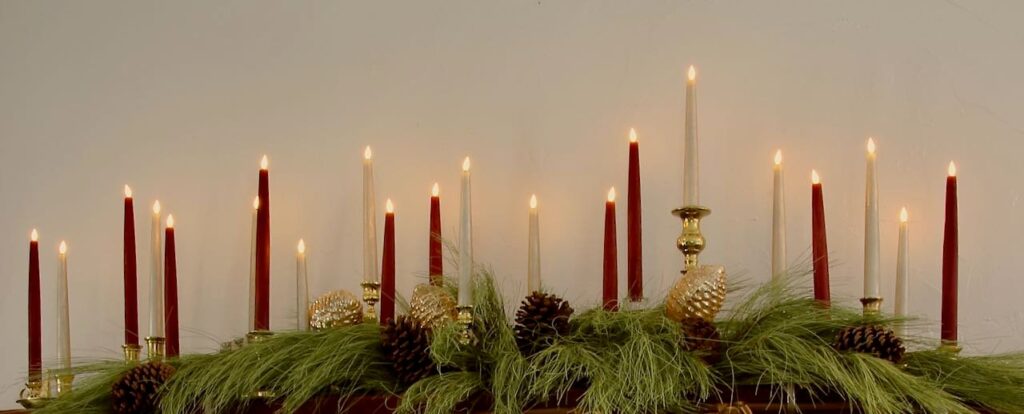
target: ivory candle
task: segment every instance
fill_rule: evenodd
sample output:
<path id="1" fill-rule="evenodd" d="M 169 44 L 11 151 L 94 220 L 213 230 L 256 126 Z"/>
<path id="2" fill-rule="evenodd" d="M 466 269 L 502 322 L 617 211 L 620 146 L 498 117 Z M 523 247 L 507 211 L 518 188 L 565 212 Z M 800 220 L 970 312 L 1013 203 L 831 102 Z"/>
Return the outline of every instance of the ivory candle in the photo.
<path id="1" fill-rule="evenodd" d="M 297 326 L 298 331 L 309 331 L 309 315 L 308 311 L 309 303 L 308 278 L 308 270 L 307 263 L 306 246 L 303 239 L 300 239 L 297 246 L 296 267 L 296 296 Z"/>
<path id="2" fill-rule="evenodd" d="M 363 282 L 374 283 L 378 282 L 379 274 L 378 275 L 376 236 L 375 223 L 375 198 L 373 172 L 372 153 L 371 149 L 368 145 L 364 150 L 363 171 Z"/>
<path id="3" fill-rule="evenodd" d="M 696 69 L 691 65 L 688 70 L 685 97 L 686 104 L 684 126 L 684 171 L 683 206 L 699 206 L 699 193 L 698 189 L 699 177 L 696 96 Z"/>
<path id="4" fill-rule="evenodd" d="M 900 211 L 899 224 L 898 247 L 894 311 L 897 317 L 906 317 L 909 298 L 909 251 L 908 214 L 907 210 L 904 206 Z M 903 323 L 899 323 L 896 327 L 897 335 L 904 338 L 906 333 L 906 328 Z"/>
<path id="5" fill-rule="evenodd" d="M 473 306 L 473 301 L 472 297 L 473 281 L 472 223 L 471 188 L 470 158 L 466 157 L 462 165 L 461 182 L 460 215 L 460 223 L 458 245 L 459 252 L 458 263 L 458 280 L 459 284 L 458 301 L 458 306 Z"/>
<path id="6" fill-rule="evenodd" d="M 873 139 L 869 138 L 867 144 L 866 192 L 865 199 L 865 228 L 864 251 L 864 298 L 880 298 L 880 259 L 878 203 L 878 189 L 876 159 L 876 147 Z"/>
<path id="7" fill-rule="evenodd" d="M 58 310 L 57 315 L 58 320 L 56 340 L 57 344 L 57 363 L 58 369 L 67 372 L 71 370 L 71 352 L 69 307 L 67 245 L 65 241 L 61 241 L 59 247 L 58 262 L 59 260 L 57 288 L 57 306 Z"/>
<path id="8" fill-rule="evenodd" d="M 779 149 L 775 155 L 774 159 L 773 176 L 773 211 L 772 232 L 771 257 L 772 275 L 773 279 L 781 277 L 786 273 L 786 237 L 785 204 L 782 159 L 782 153 Z"/>
<path id="9" fill-rule="evenodd" d="M 150 255 L 151 260 L 150 273 L 150 297 L 149 318 L 150 326 L 149 337 L 164 337 L 163 292 L 163 281 L 162 268 L 163 254 L 161 242 L 162 241 L 161 206 L 159 201 L 155 201 L 152 208 Z"/>
<path id="10" fill-rule="evenodd" d="M 540 256 L 539 247 L 539 220 L 537 200 L 536 195 L 532 195 L 529 202 L 528 237 L 528 268 L 527 287 L 528 292 L 536 292 L 541 291 Z"/>

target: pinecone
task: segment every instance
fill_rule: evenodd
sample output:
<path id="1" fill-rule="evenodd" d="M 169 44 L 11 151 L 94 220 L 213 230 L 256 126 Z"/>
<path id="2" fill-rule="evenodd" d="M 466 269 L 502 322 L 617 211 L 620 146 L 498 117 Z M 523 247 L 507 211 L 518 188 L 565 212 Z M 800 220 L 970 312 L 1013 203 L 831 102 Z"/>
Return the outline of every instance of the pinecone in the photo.
<path id="1" fill-rule="evenodd" d="M 569 319 L 574 311 L 567 301 L 555 295 L 539 292 L 534 292 L 525 298 L 516 314 L 514 330 L 518 347 L 524 355 L 531 355 L 551 345 L 556 336 L 569 334 Z"/>
<path id="2" fill-rule="evenodd" d="M 396 319 L 389 320 L 382 333 L 382 342 L 386 357 L 392 362 L 393 369 L 400 383 L 404 385 L 411 385 L 419 380 L 437 372 L 436 366 L 430 355 L 429 348 L 430 344 L 428 336 L 429 330 L 420 322 L 403 314 Z"/>
<path id="3" fill-rule="evenodd" d="M 175 367 L 162 362 L 147 362 L 134 367 L 126 373 L 112 385 L 111 397 L 113 412 L 119 414 L 154 413 L 158 411 L 159 399 L 158 392 L 160 388 L 175 372 Z"/>
<path id="4" fill-rule="evenodd" d="M 882 326 L 873 325 L 846 327 L 838 333 L 833 344 L 834 349 L 841 351 L 849 351 L 865 353 L 899 364 L 902 360 L 905 350 L 902 341 L 893 331 Z"/>
<path id="5" fill-rule="evenodd" d="M 684 318 L 681 322 L 681 326 L 684 336 L 682 340 L 682 346 L 686 351 L 697 352 L 710 355 L 715 353 L 718 349 L 720 344 L 720 335 L 714 323 L 708 321 L 703 318 L 697 317 Z"/>

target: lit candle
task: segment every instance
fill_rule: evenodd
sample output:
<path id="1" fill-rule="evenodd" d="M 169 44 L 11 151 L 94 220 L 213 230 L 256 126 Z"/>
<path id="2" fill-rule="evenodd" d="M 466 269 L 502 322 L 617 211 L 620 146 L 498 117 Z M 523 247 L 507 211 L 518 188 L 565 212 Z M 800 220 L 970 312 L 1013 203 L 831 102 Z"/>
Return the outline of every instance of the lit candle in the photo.
<path id="1" fill-rule="evenodd" d="M 909 255 L 908 212 L 904 206 L 900 212 L 896 279 L 895 298 L 895 316 L 904 318 L 907 314 L 907 310 L 909 298 Z M 906 333 L 906 328 L 902 322 L 896 328 L 898 336 L 904 337 Z"/>
<path id="2" fill-rule="evenodd" d="M 380 324 L 385 324 L 395 316 L 395 294 L 396 290 L 395 281 L 395 220 L 394 207 L 391 200 L 387 199 L 385 205 L 386 212 L 385 215 L 383 249 L 383 257 L 381 281 L 381 296 L 380 301 L 381 307 Z"/>
<path id="3" fill-rule="evenodd" d="M 442 244 L 441 221 L 439 193 L 439 188 L 438 183 L 434 183 L 432 190 L 432 195 L 430 201 L 430 224 L 429 251 L 428 255 L 429 259 L 429 277 L 431 285 L 440 286 L 443 284 L 443 267 Z"/>
<path id="4" fill-rule="evenodd" d="M 618 301 L 617 282 L 618 282 L 616 225 L 615 208 L 615 200 L 616 194 L 613 186 L 608 193 L 605 211 L 604 236 L 603 277 L 603 288 L 602 301 L 605 310 L 613 311 L 618 309 Z"/>
<path id="5" fill-rule="evenodd" d="M 28 366 L 28 376 L 29 382 L 40 381 L 42 366 L 41 293 L 38 240 L 38 231 L 34 228 L 31 233 L 30 240 L 28 283 Z"/>
<path id="6" fill-rule="evenodd" d="M 363 262 L 364 267 L 363 282 L 372 283 L 378 282 L 377 248 L 376 244 L 375 215 L 375 201 L 373 171 L 372 152 L 368 145 L 364 150 L 363 171 Z"/>
<path id="7" fill-rule="evenodd" d="M 297 326 L 297 331 L 309 331 L 309 314 L 308 312 L 309 300 L 307 264 L 306 247 L 303 239 L 300 239 L 297 246 L 297 260 L 296 281 L 297 285 L 296 294 Z"/>
<path id="8" fill-rule="evenodd" d="M 164 337 L 163 292 L 163 283 L 162 268 L 163 254 L 161 240 L 162 235 L 161 212 L 161 206 L 159 201 L 155 201 L 152 208 L 151 235 L 151 250 L 150 254 L 151 258 L 150 279 L 150 301 L 149 316 L 150 328 L 149 337 Z"/>
<path id="9" fill-rule="evenodd" d="M 166 221 L 165 238 L 165 250 L 164 261 L 165 278 L 164 301 L 166 306 L 164 315 L 166 326 L 166 356 L 171 357 L 176 357 L 180 354 L 178 304 L 177 283 L 176 270 L 176 254 L 174 224 L 175 224 L 173 216 L 169 214 Z"/>
<path id="10" fill-rule="evenodd" d="M 638 302 L 643 299 L 642 254 L 642 219 L 638 140 L 635 130 L 631 128 L 629 135 L 629 150 L 627 200 L 627 288 L 630 301 Z"/>
<path id="11" fill-rule="evenodd" d="M 957 342 L 958 338 L 957 328 L 958 318 L 958 204 L 956 168 L 955 164 L 951 161 L 948 168 L 948 175 L 946 185 L 944 232 L 942 256 L 942 277 L 941 338 L 944 342 L 953 343 Z"/>
<path id="12" fill-rule="evenodd" d="M 268 160 L 265 154 L 262 159 L 259 174 L 258 188 L 259 206 L 257 213 L 257 244 L 255 286 L 255 297 L 253 330 L 269 330 L 270 310 L 270 250 L 271 246 L 270 239 L 270 212 Z"/>
<path id="13" fill-rule="evenodd" d="M 781 150 L 777 150 L 774 158 L 773 177 L 773 213 L 772 230 L 771 260 L 772 278 L 778 278 L 784 275 L 786 270 L 786 234 L 785 211 L 784 183 L 783 179 L 782 156 Z"/>
<path id="14" fill-rule="evenodd" d="M 132 192 L 129 186 L 125 184 L 124 189 L 123 251 L 124 324 L 124 344 L 138 345 L 138 310 L 137 287 L 137 269 L 136 246 L 134 215 Z"/>
<path id="15" fill-rule="evenodd" d="M 698 181 L 699 175 L 697 130 L 696 95 L 696 69 L 691 65 L 688 70 L 685 98 L 686 102 L 684 133 L 684 177 L 683 206 L 699 206 Z"/>
<path id="16" fill-rule="evenodd" d="M 827 306 L 830 302 L 829 264 L 822 185 L 818 173 L 812 169 L 811 179 L 812 183 L 812 255 L 814 291 L 814 298 Z"/>
<path id="17" fill-rule="evenodd" d="M 867 154 L 865 210 L 864 268 L 864 298 L 880 298 L 880 259 L 878 200 L 878 190 L 876 160 L 876 148 L 873 139 L 869 138 L 867 144 Z"/>
<path id="18" fill-rule="evenodd" d="M 61 241 L 59 248 L 59 269 L 57 287 L 58 320 L 56 340 L 57 344 L 57 363 L 58 369 L 65 371 L 70 371 L 71 367 L 71 347 L 69 313 L 68 272 L 67 257 L 67 245 L 65 241 Z"/>
<path id="19" fill-rule="evenodd" d="M 460 230 L 458 242 L 459 255 L 458 266 L 459 283 L 458 306 L 472 306 L 473 302 L 472 296 L 473 264 L 472 239 L 472 224 L 470 158 L 466 157 L 462 165 L 460 211 Z"/>
<path id="20" fill-rule="evenodd" d="M 540 261 L 539 244 L 539 221 L 537 201 L 536 195 L 532 195 L 529 202 L 528 239 L 528 271 L 527 286 L 529 292 L 536 292 L 541 291 Z"/>
<path id="21" fill-rule="evenodd" d="M 258 215 L 260 196 L 256 196 L 253 201 L 252 206 L 251 222 L 250 253 L 249 301 L 248 324 L 249 331 L 253 331 L 255 327 L 255 321 L 256 283 L 257 241 Z"/>

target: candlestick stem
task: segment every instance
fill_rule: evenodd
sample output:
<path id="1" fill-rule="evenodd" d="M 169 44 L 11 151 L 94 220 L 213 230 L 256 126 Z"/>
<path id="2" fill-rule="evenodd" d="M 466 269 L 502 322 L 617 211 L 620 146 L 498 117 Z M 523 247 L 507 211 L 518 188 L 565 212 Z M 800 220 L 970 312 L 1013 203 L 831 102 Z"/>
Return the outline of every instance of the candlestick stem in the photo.
<path id="1" fill-rule="evenodd" d="M 366 308 L 363 315 L 364 322 L 372 323 L 377 321 L 377 313 L 375 305 L 380 299 L 380 288 L 381 286 L 379 282 L 363 282 L 361 285 L 363 289 L 363 299 L 366 304 Z"/>
<path id="2" fill-rule="evenodd" d="M 474 319 L 474 305 L 463 305 L 457 307 L 457 322 L 461 327 L 461 329 L 458 340 L 461 345 L 470 345 L 473 341 L 472 327 Z"/>
<path id="3" fill-rule="evenodd" d="M 677 248 L 683 253 L 684 259 L 684 266 L 683 273 L 698 267 L 699 263 L 698 257 L 705 247 L 706 241 L 701 232 L 700 225 L 701 219 L 711 213 L 709 208 L 697 206 L 686 206 L 673 210 L 673 215 L 679 216 L 682 221 L 682 232 L 677 241 Z"/>
<path id="4" fill-rule="evenodd" d="M 873 297 L 869 298 L 860 298 L 863 308 L 863 312 L 864 316 L 876 316 L 880 314 L 882 305 L 883 299 L 878 297 Z"/>
<path id="5" fill-rule="evenodd" d="M 163 359 L 166 354 L 166 339 L 163 337 L 155 337 L 151 336 L 145 338 L 147 350 L 147 357 L 149 360 L 158 361 Z"/>
<path id="6" fill-rule="evenodd" d="M 136 344 L 124 344 L 122 346 L 124 357 L 126 363 L 130 363 L 139 362 L 141 349 L 140 345 Z"/>

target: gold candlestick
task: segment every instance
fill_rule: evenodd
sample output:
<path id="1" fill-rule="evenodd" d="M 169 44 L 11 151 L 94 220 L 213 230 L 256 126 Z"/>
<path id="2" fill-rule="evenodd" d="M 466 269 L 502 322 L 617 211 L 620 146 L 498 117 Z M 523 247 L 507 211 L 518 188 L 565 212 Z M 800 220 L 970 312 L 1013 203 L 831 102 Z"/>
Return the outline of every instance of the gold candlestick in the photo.
<path id="1" fill-rule="evenodd" d="M 709 208 L 698 206 L 686 206 L 673 210 L 673 215 L 678 216 L 682 221 L 682 231 L 677 240 L 677 248 L 684 254 L 684 266 L 683 273 L 698 267 L 698 257 L 705 247 L 706 241 L 701 232 L 700 225 L 701 219 L 711 213 Z"/>
<path id="2" fill-rule="evenodd" d="M 122 346 L 124 358 L 126 363 L 140 362 L 140 355 L 141 349 L 140 345 L 136 344 L 124 344 Z"/>
<path id="3" fill-rule="evenodd" d="M 474 319 L 474 306 L 472 305 L 457 306 L 457 322 L 461 327 L 460 335 L 458 339 L 460 344 L 465 345 L 470 345 L 473 341 L 472 326 Z"/>
<path id="4" fill-rule="evenodd" d="M 938 350 L 944 352 L 950 353 L 951 355 L 956 356 L 962 351 L 962 347 L 958 345 L 957 341 L 942 340 Z"/>
<path id="5" fill-rule="evenodd" d="M 34 378 L 26 382 L 25 387 L 19 394 L 19 398 L 16 402 L 27 409 L 36 409 L 42 407 L 52 399 L 49 396 L 49 383 L 40 378 Z"/>
<path id="6" fill-rule="evenodd" d="M 376 282 L 363 282 L 361 285 L 363 289 L 363 299 L 366 304 L 366 308 L 364 314 L 364 322 L 373 322 L 377 321 L 377 312 L 375 306 L 380 299 L 380 283 Z"/>
<path id="7" fill-rule="evenodd" d="M 702 318 L 712 322 L 721 308 L 726 296 L 726 274 L 723 266 L 699 265 L 699 255 L 706 247 L 706 240 L 701 233 L 700 224 L 701 219 L 710 214 L 710 209 L 700 206 L 685 206 L 672 211 L 682 220 L 682 231 L 675 244 L 684 256 L 684 264 L 681 278 L 677 280 L 666 299 L 666 315 L 675 320 L 682 320 L 690 318 Z"/>
<path id="8" fill-rule="evenodd" d="M 863 312 L 864 316 L 878 316 L 881 312 L 881 307 L 883 300 L 882 298 L 875 297 L 871 298 L 860 298 L 863 308 Z"/>
<path id="9" fill-rule="evenodd" d="M 165 337 L 146 337 L 147 357 L 148 359 L 156 361 L 161 360 L 165 357 L 166 353 L 165 351 L 166 341 Z"/>
<path id="10" fill-rule="evenodd" d="M 57 385 L 56 390 L 58 397 L 63 396 L 68 393 L 72 391 L 73 382 L 75 377 L 73 373 L 67 370 L 63 370 L 56 375 L 57 382 L 56 380 Z"/>

